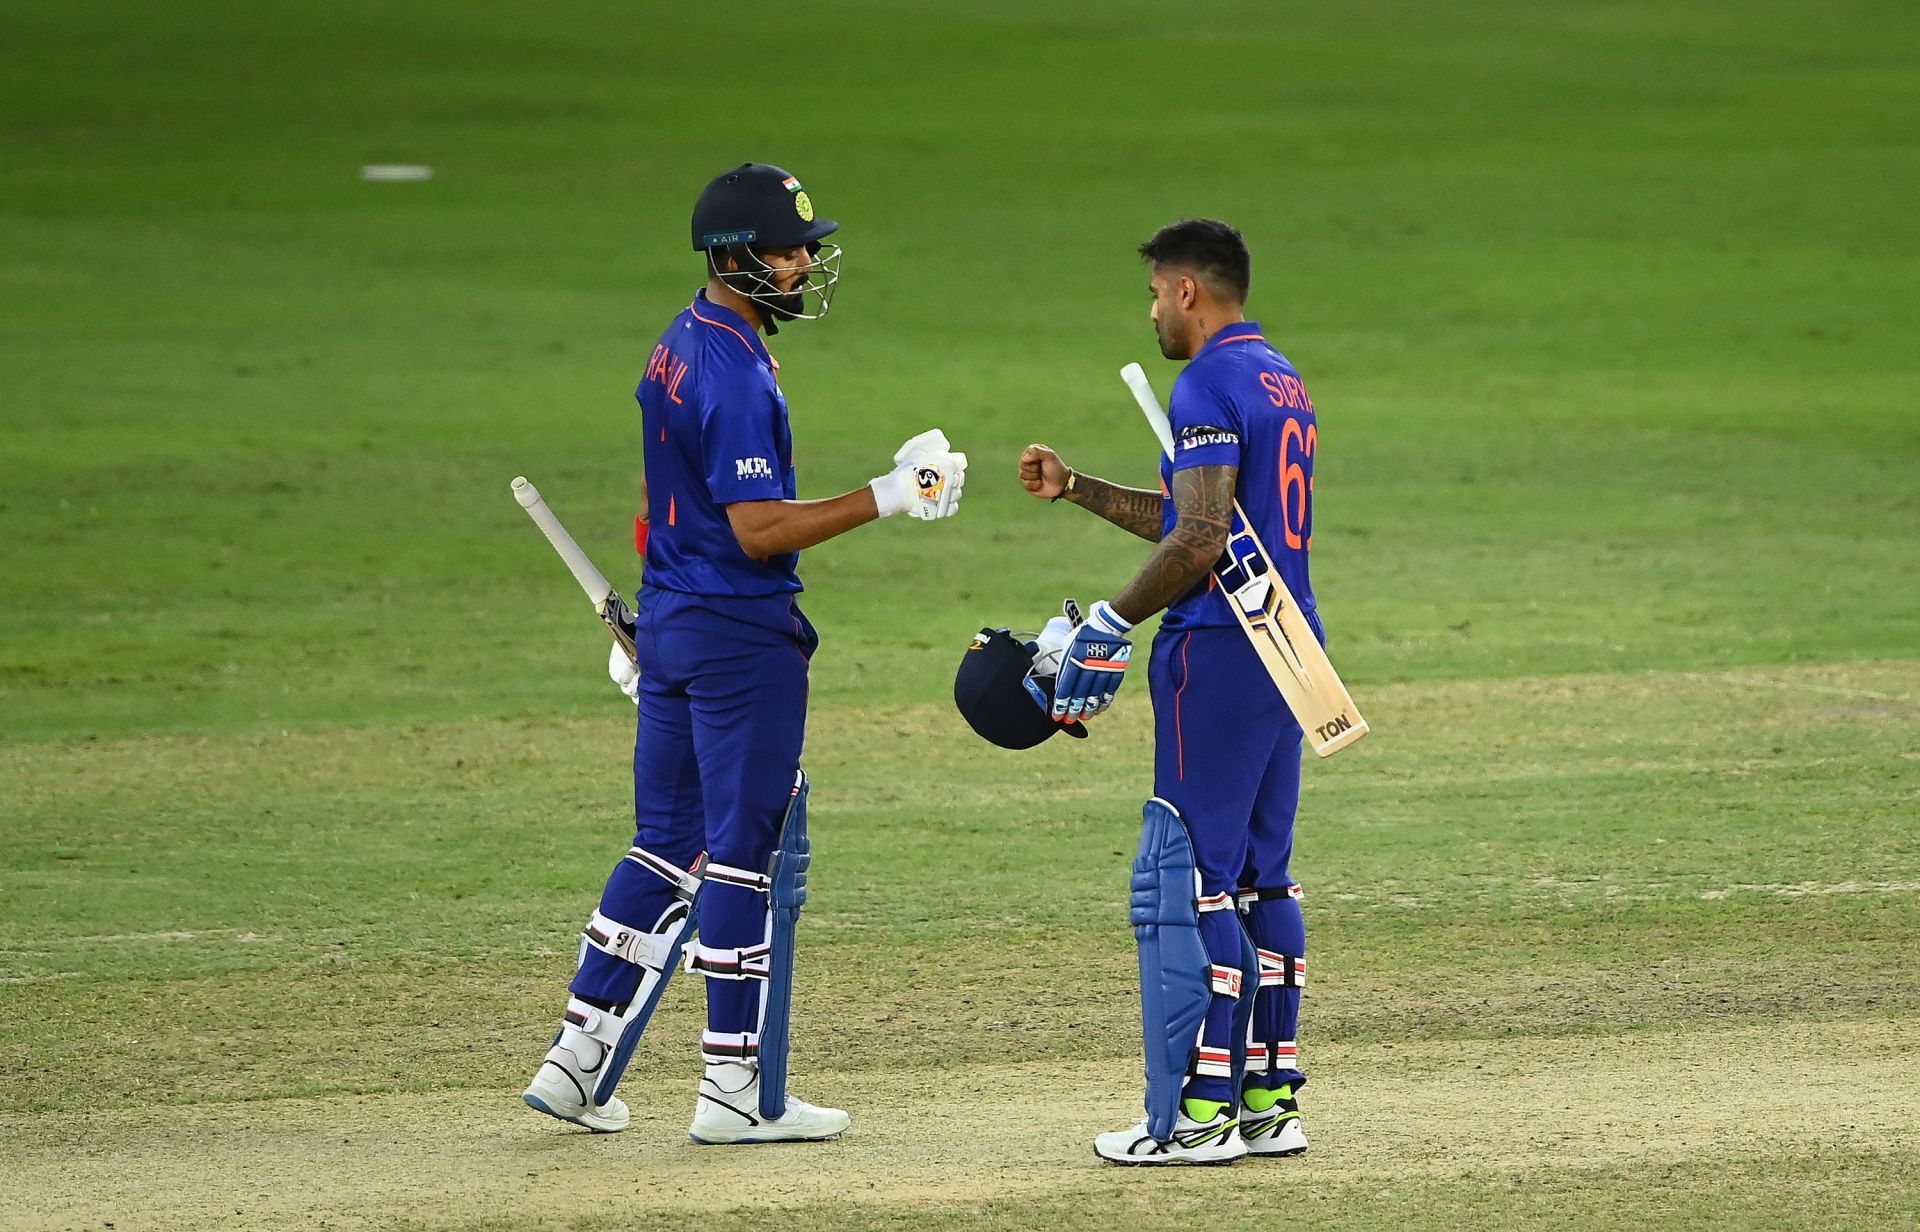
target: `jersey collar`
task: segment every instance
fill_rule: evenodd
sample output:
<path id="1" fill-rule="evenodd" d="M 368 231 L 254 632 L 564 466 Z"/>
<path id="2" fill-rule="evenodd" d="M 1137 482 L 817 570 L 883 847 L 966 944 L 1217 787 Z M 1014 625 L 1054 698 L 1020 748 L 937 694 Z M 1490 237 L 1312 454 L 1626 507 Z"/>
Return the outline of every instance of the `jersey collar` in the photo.
<path id="1" fill-rule="evenodd" d="M 779 366 L 766 347 L 753 325 L 735 311 L 709 300 L 702 288 L 689 308 L 695 318 L 710 327 L 732 334 L 764 365 L 777 371 Z"/>
<path id="2" fill-rule="evenodd" d="M 1242 321 L 1225 326 L 1213 335 L 1197 354 L 1195 358 L 1206 354 L 1223 345 L 1237 342 L 1264 341 L 1262 331 L 1258 321 Z"/>

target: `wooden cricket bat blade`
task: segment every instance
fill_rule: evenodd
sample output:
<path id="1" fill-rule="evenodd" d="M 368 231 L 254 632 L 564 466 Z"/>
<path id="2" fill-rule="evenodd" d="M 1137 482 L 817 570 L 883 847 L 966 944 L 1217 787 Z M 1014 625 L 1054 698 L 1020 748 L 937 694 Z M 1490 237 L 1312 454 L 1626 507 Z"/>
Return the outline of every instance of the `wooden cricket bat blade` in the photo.
<path id="1" fill-rule="evenodd" d="M 1313 742 L 1314 750 L 1319 757 L 1325 758 L 1357 741 L 1369 732 L 1370 728 L 1364 718 L 1353 720 L 1352 725 L 1330 740 L 1323 743 Z"/>
<path id="2" fill-rule="evenodd" d="M 1362 738 L 1370 729 L 1293 598 L 1237 499 L 1227 552 L 1214 573 L 1236 619 L 1317 756 L 1328 757 Z M 1119 372 L 1168 458 L 1175 452 L 1170 421 L 1141 365 L 1130 362 Z"/>

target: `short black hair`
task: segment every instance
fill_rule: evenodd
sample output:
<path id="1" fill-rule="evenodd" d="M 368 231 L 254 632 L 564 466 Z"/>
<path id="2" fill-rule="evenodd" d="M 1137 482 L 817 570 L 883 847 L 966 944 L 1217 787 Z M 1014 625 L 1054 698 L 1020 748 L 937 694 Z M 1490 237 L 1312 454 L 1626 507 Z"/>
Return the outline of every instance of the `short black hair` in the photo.
<path id="1" fill-rule="evenodd" d="M 1250 254 L 1242 234 L 1228 223 L 1215 219 L 1188 219 L 1164 226 L 1138 248 L 1140 256 L 1151 265 L 1178 265 L 1190 268 L 1213 284 L 1215 293 L 1228 292 L 1239 302 L 1245 302 L 1250 286 Z"/>

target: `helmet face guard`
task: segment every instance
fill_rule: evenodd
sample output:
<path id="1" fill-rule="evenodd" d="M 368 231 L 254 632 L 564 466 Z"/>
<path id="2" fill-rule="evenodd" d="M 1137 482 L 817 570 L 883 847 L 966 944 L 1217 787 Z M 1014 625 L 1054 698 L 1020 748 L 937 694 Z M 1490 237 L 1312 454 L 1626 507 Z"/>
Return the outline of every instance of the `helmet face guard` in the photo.
<path id="1" fill-rule="evenodd" d="M 843 252 L 839 245 L 815 240 L 807 243 L 809 259 L 805 264 L 781 268 L 769 265 L 749 243 L 734 243 L 707 249 L 711 274 L 730 289 L 753 301 L 777 320 L 816 320 L 828 314 L 839 279 Z M 791 291 L 782 291 L 778 279 L 781 275 L 798 272 L 799 278 Z M 727 257 L 737 269 L 724 269 Z"/>

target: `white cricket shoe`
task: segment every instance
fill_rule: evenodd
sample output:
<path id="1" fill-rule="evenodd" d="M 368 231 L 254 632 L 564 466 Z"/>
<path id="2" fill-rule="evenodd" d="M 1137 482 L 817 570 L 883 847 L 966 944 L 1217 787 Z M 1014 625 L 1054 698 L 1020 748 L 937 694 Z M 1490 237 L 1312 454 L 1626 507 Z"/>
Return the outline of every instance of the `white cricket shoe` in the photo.
<path id="1" fill-rule="evenodd" d="M 1290 1086 L 1279 1088 L 1283 1093 L 1268 1111 L 1255 1112 L 1242 1105 L 1240 1120 L 1240 1132 L 1252 1155 L 1268 1157 L 1284 1157 L 1304 1154 L 1309 1148 L 1297 1102 Z"/>
<path id="2" fill-rule="evenodd" d="M 1297 1116 L 1281 1120 L 1274 1114 L 1243 1114 L 1241 1129 L 1250 1154 L 1256 1156 L 1281 1157 L 1302 1155 L 1308 1150 L 1308 1142 L 1300 1120 Z"/>
<path id="3" fill-rule="evenodd" d="M 850 1116 L 843 1110 L 814 1106 L 789 1094 L 784 1115 L 777 1120 L 764 1119 L 759 1113 L 760 1075 L 758 1066 L 731 1062 L 707 1065 L 700 1085 L 695 1114 L 688 1136 L 701 1145 L 754 1144 L 795 1141 L 820 1141 L 838 1137 L 850 1125 Z"/>
<path id="4" fill-rule="evenodd" d="M 625 1102 L 613 1097 L 597 1106 L 592 1103 L 592 1093 L 600 1066 L 605 1062 L 607 1049 L 579 1032 L 564 1032 L 552 1047 L 522 1097 L 529 1107 L 558 1119 L 582 1126 L 596 1133 L 620 1132 L 629 1126 L 630 1114 Z M 590 1067 L 576 1049 L 599 1054 Z"/>
<path id="5" fill-rule="evenodd" d="M 1101 1133 L 1094 1141 L 1094 1152 L 1101 1159 L 1121 1165 L 1226 1164 L 1248 1155 L 1248 1146 L 1240 1136 L 1237 1120 L 1230 1109 L 1223 1107 L 1211 1120 L 1200 1122 L 1188 1117 L 1183 1109 L 1177 1118 L 1172 1138 L 1162 1141 L 1150 1136 L 1144 1116 L 1132 1129 Z"/>

